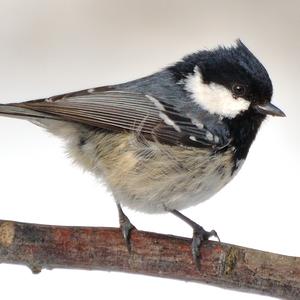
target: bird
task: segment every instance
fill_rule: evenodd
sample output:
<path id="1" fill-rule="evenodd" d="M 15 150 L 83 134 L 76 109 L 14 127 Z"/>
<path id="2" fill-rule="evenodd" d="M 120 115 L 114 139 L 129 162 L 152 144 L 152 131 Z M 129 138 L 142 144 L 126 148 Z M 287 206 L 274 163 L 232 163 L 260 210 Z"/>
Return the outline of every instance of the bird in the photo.
<path id="1" fill-rule="evenodd" d="M 250 148 L 263 121 L 268 115 L 284 117 L 284 113 L 272 103 L 273 86 L 267 71 L 262 64 L 239 38 L 230 46 L 221 46 L 211 49 L 200 50 L 184 57 L 180 60 L 148 76 L 124 83 L 97 87 L 30 101 L 0 104 L 0 115 L 28 120 L 64 140 L 70 157 L 80 166 L 103 180 L 113 195 L 118 209 L 120 229 L 129 252 L 131 252 L 130 233 L 135 227 L 123 211 L 123 206 L 146 213 L 171 213 L 190 225 L 193 231 L 191 250 L 196 266 L 200 266 L 200 247 L 202 242 L 212 237 L 219 238 L 215 230 L 207 231 L 201 226 L 181 213 L 180 210 L 196 205 L 210 198 L 235 177 L 246 158 Z"/>

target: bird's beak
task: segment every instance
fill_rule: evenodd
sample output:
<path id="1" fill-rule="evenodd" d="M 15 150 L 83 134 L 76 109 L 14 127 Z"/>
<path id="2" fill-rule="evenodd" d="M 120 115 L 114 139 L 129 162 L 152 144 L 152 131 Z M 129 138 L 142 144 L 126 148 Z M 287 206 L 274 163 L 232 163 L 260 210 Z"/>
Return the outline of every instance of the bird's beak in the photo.
<path id="1" fill-rule="evenodd" d="M 260 104 L 262 105 L 257 104 L 254 106 L 255 110 L 262 114 L 266 115 L 270 115 L 275 116 L 284 117 L 286 116 L 285 113 L 274 105 L 270 103 L 265 103 L 267 104 Z"/>

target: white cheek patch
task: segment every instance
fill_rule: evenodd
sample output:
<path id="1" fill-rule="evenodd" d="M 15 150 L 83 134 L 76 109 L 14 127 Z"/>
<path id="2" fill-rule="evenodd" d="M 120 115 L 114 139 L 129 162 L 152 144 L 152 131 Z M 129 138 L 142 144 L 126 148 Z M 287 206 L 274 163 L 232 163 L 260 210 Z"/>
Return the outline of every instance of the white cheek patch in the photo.
<path id="1" fill-rule="evenodd" d="M 213 114 L 217 114 L 223 117 L 232 118 L 236 116 L 240 113 L 248 109 L 250 105 L 250 102 L 242 98 L 234 98 L 229 90 L 223 86 L 215 83 L 211 83 L 209 84 L 203 83 L 202 77 L 198 68 L 196 67 L 194 70 L 194 74 L 189 75 L 185 81 L 185 90 L 191 93 L 192 99 L 199 105 L 204 109 Z"/>

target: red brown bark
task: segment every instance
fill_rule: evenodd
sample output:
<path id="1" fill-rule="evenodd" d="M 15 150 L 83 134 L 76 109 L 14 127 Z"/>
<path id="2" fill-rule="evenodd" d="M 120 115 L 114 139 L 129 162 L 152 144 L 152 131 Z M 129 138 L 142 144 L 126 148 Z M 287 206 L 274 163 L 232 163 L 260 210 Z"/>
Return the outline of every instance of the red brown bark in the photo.
<path id="1" fill-rule="evenodd" d="M 242 291 L 258 293 L 288 299 L 300 299 L 300 258 L 287 256 L 211 241 L 205 242 L 201 247 L 201 268 L 199 272 L 193 261 L 190 247 L 191 239 L 134 230 L 131 235 L 132 251 L 129 255 L 119 229 L 113 228 L 77 227 L 54 226 L 23 223 L 8 221 L 0 221 L 0 262 L 27 265 L 34 273 L 38 273 L 44 268 L 64 268 L 87 269 L 109 270 L 134 273 L 206 283 L 218 286 Z"/>

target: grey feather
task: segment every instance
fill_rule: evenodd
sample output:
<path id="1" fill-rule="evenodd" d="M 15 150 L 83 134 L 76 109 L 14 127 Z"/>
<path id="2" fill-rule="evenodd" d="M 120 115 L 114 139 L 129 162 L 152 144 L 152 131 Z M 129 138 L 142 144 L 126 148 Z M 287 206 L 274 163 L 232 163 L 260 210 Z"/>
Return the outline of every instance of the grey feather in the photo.
<path id="1" fill-rule="evenodd" d="M 118 132 L 124 131 L 132 131 L 144 135 L 146 139 L 159 141 L 166 144 L 199 147 L 212 147 L 217 149 L 222 148 L 229 143 L 228 130 L 225 124 L 221 123 L 217 117 L 209 114 L 189 101 L 182 88 L 175 84 L 169 72 L 165 70 L 151 76 L 127 83 L 113 86 L 103 87 L 55 96 L 50 98 L 11 104 L 15 107 L 37 112 L 53 118 L 80 123 L 86 125 Z M 198 122 L 203 124 L 202 129 L 195 125 Z"/>

